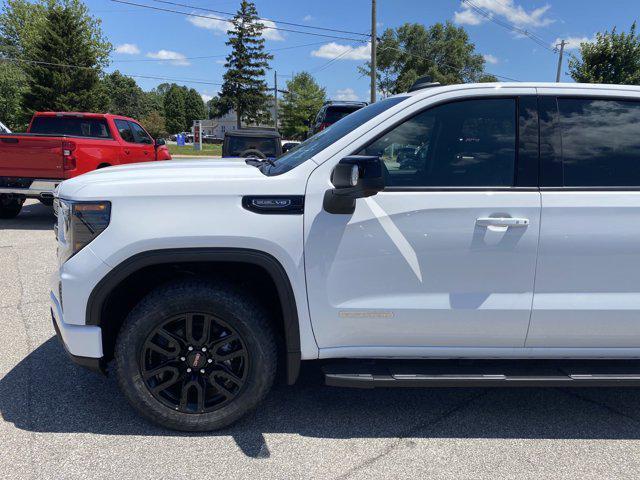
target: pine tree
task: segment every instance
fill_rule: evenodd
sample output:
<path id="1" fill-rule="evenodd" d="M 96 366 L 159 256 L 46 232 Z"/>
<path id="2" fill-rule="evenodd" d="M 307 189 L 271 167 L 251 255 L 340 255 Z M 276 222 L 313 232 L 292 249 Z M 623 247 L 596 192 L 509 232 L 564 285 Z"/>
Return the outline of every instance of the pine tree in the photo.
<path id="1" fill-rule="evenodd" d="M 200 94 L 193 88 L 187 91 L 185 97 L 185 124 L 188 131 L 193 125 L 193 121 L 205 119 L 207 115 L 204 102 Z"/>
<path id="2" fill-rule="evenodd" d="M 112 46 L 103 36 L 100 27 L 100 22 L 89 15 L 87 7 L 79 0 L 48 1 L 44 20 L 37 37 L 25 52 L 26 61 L 23 68 L 26 75 L 29 89 L 23 96 L 23 107 L 28 112 L 48 110 L 61 111 L 99 111 L 105 108 L 107 99 L 100 91 L 100 76 L 103 68 L 107 63 Z M 69 65 L 80 66 L 73 68 L 59 65 Z"/>
<path id="3" fill-rule="evenodd" d="M 237 115 L 237 128 L 241 127 L 242 122 L 248 123 L 257 121 L 262 118 L 267 110 L 268 102 L 266 91 L 267 87 L 264 79 L 268 63 L 273 57 L 264 51 L 264 39 L 261 34 L 264 26 L 259 20 L 255 4 L 246 0 L 242 0 L 239 10 L 231 21 L 234 27 L 227 32 L 229 38 L 226 44 L 232 47 L 231 53 L 227 56 L 225 65 L 226 71 L 218 105 L 218 115 L 223 115 L 234 109 Z"/>
<path id="4" fill-rule="evenodd" d="M 167 91 L 164 98 L 164 110 L 166 122 L 166 128 L 168 132 L 173 134 L 185 131 L 186 122 L 185 115 L 185 92 L 183 88 L 175 84 L 172 84 Z"/>

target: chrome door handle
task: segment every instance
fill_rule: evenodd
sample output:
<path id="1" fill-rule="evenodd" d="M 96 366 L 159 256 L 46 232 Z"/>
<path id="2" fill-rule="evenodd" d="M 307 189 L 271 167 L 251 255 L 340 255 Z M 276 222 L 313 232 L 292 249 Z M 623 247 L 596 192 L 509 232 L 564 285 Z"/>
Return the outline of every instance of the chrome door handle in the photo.
<path id="1" fill-rule="evenodd" d="M 529 225 L 529 219 L 525 218 L 499 217 L 482 217 L 476 219 L 476 225 L 481 226 L 487 227 L 491 226 L 496 227 L 525 227 Z"/>

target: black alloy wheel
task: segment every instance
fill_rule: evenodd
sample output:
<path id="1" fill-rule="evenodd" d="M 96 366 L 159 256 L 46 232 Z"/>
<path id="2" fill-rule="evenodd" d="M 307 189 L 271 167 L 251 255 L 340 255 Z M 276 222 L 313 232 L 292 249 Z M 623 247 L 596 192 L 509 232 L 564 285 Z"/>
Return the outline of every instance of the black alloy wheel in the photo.
<path id="1" fill-rule="evenodd" d="M 249 355 L 245 342 L 239 333 L 223 320 L 211 314 L 199 312 L 187 312 L 169 318 L 163 321 L 147 336 L 140 353 L 140 371 L 145 384 L 151 394 L 164 405 L 182 413 L 198 414 L 211 412 L 219 409 L 235 399 L 243 391 L 249 369 Z"/>

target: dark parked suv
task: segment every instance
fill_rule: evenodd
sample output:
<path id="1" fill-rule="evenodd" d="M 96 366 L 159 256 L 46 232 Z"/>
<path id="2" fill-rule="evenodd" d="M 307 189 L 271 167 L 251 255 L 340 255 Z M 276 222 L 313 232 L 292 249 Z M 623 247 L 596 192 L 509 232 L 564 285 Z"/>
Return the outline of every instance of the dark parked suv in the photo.
<path id="1" fill-rule="evenodd" d="M 323 105 L 317 115 L 311 130 L 311 135 L 315 134 L 331 125 L 349 114 L 354 112 L 367 105 L 367 102 L 341 101 L 326 101 Z"/>
<path id="2" fill-rule="evenodd" d="M 255 157 L 263 159 L 274 159 L 280 156 L 282 152 L 281 136 L 277 130 L 261 127 L 246 128 L 235 130 L 225 132 L 222 153 L 222 157 Z"/>

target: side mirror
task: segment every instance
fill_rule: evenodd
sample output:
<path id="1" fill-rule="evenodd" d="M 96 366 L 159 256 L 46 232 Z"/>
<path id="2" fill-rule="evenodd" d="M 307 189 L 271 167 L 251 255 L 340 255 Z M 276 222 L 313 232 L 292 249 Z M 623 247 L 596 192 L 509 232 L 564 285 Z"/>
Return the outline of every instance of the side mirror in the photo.
<path id="1" fill-rule="evenodd" d="M 161 138 L 158 138 L 157 140 L 156 138 L 154 144 L 156 148 L 166 145 L 166 143 L 165 139 Z"/>
<path id="2" fill-rule="evenodd" d="M 385 188 L 382 159 L 376 156 L 361 156 L 355 155 L 343 158 L 333 170 L 331 180 L 335 188 L 326 191 L 324 196 L 323 207 L 328 213 L 337 214 L 353 214 L 355 210 L 356 199 L 372 196 Z"/>

